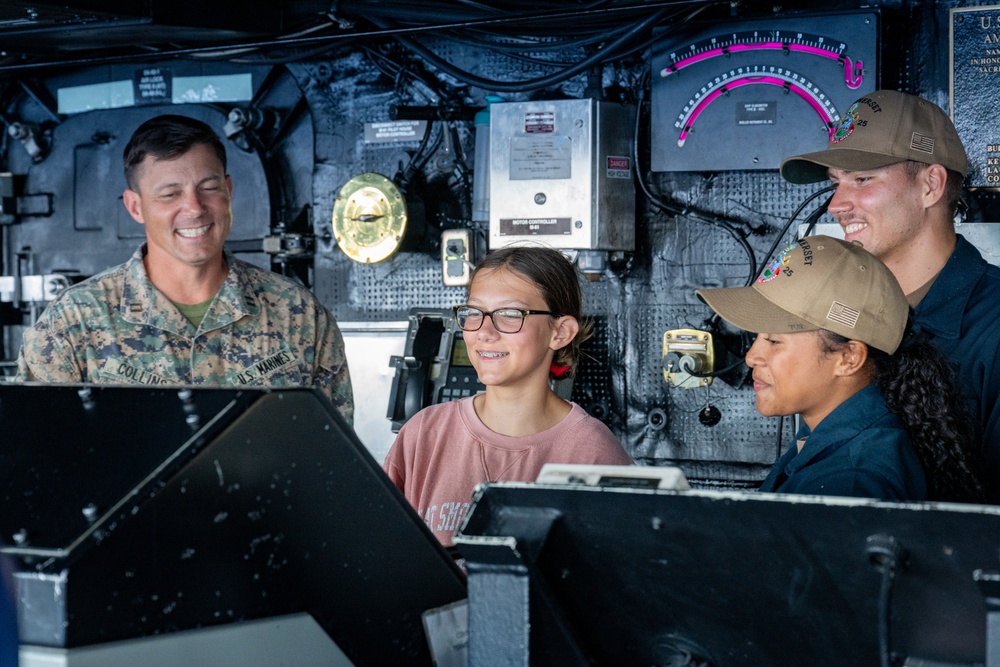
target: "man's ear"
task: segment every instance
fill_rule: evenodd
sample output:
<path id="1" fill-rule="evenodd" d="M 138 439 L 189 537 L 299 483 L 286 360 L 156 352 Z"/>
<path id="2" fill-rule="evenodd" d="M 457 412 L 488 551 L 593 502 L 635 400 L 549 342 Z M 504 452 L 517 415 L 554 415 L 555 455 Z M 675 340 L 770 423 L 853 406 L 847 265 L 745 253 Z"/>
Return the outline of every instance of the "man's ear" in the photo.
<path id="1" fill-rule="evenodd" d="M 580 326 L 576 318 L 571 316 L 562 316 L 556 320 L 550 343 L 550 348 L 554 350 L 561 349 L 571 343 L 579 332 Z"/>
<path id="2" fill-rule="evenodd" d="M 141 201 L 140 194 L 130 189 L 126 189 L 123 193 L 123 202 L 128 212 L 135 221 L 141 224 L 144 224 L 144 219 L 142 214 L 140 205 Z"/>
<path id="3" fill-rule="evenodd" d="M 945 195 L 948 175 L 945 167 L 939 164 L 932 164 L 921 172 L 922 196 L 924 197 L 925 205 L 929 208 L 939 203 L 942 203 Z"/>
<path id="4" fill-rule="evenodd" d="M 855 375 L 865 368 L 868 357 L 868 347 L 865 343 L 851 339 L 843 347 L 835 352 L 837 356 L 835 370 L 835 374 L 841 376 L 851 376 Z"/>

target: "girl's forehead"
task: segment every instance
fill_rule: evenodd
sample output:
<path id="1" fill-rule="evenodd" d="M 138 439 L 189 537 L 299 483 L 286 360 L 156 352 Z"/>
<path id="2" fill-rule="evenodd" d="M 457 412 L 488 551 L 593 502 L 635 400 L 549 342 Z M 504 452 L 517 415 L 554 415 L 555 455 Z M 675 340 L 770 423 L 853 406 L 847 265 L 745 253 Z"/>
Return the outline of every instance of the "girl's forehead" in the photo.
<path id="1" fill-rule="evenodd" d="M 504 267 L 499 267 L 484 270 L 477 272 L 470 286 L 470 297 L 482 293 L 515 293 L 520 296 L 529 295 L 541 295 L 541 291 L 535 283 L 522 274 Z"/>

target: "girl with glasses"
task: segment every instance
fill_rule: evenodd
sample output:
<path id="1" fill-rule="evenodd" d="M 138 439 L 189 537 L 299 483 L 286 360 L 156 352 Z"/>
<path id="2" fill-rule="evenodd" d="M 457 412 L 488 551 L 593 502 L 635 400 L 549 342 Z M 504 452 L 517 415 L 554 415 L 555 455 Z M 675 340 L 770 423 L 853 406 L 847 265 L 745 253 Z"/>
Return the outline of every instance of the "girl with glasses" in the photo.
<path id="1" fill-rule="evenodd" d="M 577 405 L 559 397 L 550 386 L 550 380 L 572 376 L 580 354 L 580 344 L 590 336 L 589 323 L 582 325 L 581 291 L 577 269 L 560 251 L 542 247 L 507 247 L 489 253 L 473 272 L 467 302 L 454 310 L 472 363 L 486 391 L 471 397 L 427 407 L 412 417 L 400 430 L 384 462 L 384 469 L 445 547 L 453 545 L 452 537 L 469 507 L 473 488 L 483 481 L 534 481 L 544 463 L 631 464 L 631 459 L 608 428 Z"/>

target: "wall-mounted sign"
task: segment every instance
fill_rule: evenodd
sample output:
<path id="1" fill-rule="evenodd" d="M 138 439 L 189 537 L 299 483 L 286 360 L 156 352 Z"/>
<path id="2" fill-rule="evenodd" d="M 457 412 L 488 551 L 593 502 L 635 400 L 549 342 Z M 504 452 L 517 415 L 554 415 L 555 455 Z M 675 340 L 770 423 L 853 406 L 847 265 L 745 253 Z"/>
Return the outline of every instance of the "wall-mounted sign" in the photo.
<path id="1" fill-rule="evenodd" d="M 137 104 L 169 104 L 172 99 L 172 77 L 171 70 L 159 67 L 147 67 L 136 70 L 134 77 L 134 94 Z"/>
<path id="2" fill-rule="evenodd" d="M 969 159 L 970 172 L 967 181 L 969 187 L 1000 187 L 1000 128 L 997 124 L 995 92 L 1000 84 L 1000 5 L 950 10 L 951 66 L 950 89 L 951 115 Z"/>

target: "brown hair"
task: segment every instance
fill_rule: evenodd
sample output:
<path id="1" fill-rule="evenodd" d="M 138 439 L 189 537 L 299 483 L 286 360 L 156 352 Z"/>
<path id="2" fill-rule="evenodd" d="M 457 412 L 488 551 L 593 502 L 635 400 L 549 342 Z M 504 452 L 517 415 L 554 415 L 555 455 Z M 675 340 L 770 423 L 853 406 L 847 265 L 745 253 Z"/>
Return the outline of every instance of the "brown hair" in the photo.
<path id="1" fill-rule="evenodd" d="M 962 200 L 962 196 L 965 178 L 959 172 L 946 168 L 946 172 L 947 176 L 943 198 L 948 208 L 949 213 L 954 216 L 958 209 Z M 929 166 L 929 164 L 908 159 L 905 163 L 905 171 L 912 181 L 923 169 Z"/>
<path id="2" fill-rule="evenodd" d="M 581 344 L 592 336 L 592 322 L 583 320 L 580 275 L 575 265 L 558 250 L 540 246 L 508 246 L 490 252 L 476 267 L 471 276 L 470 285 L 480 271 L 504 268 L 518 274 L 536 286 L 554 317 L 573 316 L 580 324 L 580 331 L 569 344 L 555 352 L 552 364 L 569 367 L 568 376 L 572 377 L 579 359 Z"/>
<path id="3" fill-rule="evenodd" d="M 225 148 L 216 132 L 204 122 L 186 116 L 166 114 L 152 118 L 140 125 L 133 134 L 123 152 L 124 174 L 129 188 L 137 191 L 138 169 L 148 154 L 158 160 L 168 160 L 176 158 L 184 154 L 197 144 L 204 144 L 211 148 L 220 161 L 224 171 L 227 165 Z"/>

